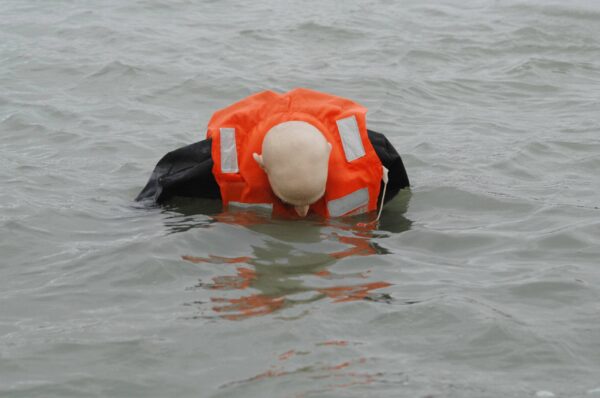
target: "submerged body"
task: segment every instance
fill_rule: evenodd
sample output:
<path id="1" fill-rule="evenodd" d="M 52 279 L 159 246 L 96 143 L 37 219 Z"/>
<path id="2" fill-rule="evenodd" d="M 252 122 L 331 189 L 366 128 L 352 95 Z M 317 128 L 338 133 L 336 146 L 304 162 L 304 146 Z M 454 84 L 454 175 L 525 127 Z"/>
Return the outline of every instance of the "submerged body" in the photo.
<path id="1" fill-rule="evenodd" d="M 209 122 L 207 140 L 169 153 L 158 164 L 147 185 L 138 196 L 137 200 L 150 199 L 161 202 L 172 196 L 220 198 L 225 206 L 238 204 L 270 206 L 275 214 L 303 216 L 311 212 L 325 217 L 353 215 L 375 210 L 382 195 L 381 188 L 384 167 L 390 170 L 389 185 L 384 200 L 388 201 L 402 188 L 407 187 L 409 183 L 401 158 L 383 135 L 366 129 L 365 108 L 347 99 L 304 89 L 297 89 L 284 94 L 267 91 L 249 97 L 215 113 Z"/>

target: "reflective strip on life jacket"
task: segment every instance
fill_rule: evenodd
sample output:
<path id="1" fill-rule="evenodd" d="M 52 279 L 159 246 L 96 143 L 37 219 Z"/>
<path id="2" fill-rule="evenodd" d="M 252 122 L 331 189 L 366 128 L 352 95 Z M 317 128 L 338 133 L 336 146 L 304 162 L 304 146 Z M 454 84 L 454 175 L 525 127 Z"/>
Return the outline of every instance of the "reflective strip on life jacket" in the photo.
<path id="1" fill-rule="evenodd" d="M 339 134 L 341 138 L 344 152 L 347 161 L 350 162 L 364 156 L 365 154 L 365 149 L 362 142 L 356 118 L 353 114 L 352 116 L 342 119 L 337 120 L 336 122 Z"/>
<path id="2" fill-rule="evenodd" d="M 255 209 L 266 210 L 270 212 L 273 210 L 273 204 L 271 203 L 245 203 L 234 201 L 230 201 L 227 206 L 231 206 L 243 209 Z"/>
<path id="3" fill-rule="evenodd" d="M 235 128 L 220 128 L 220 135 L 221 143 L 220 147 L 221 159 L 221 171 L 224 173 L 236 173 L 239 171 L 238 164 L 237 153 L 237 149 L 235 135 Z"/>
<path id="4" fill-rule="evenodd" d="M 346 215 L 355 215 L 363 213 L 368 210 L 369 196 L 368 188 L 362 188 L 340 198 L 333 200 L 327 202 L 327 207 L 330 217 L 338 217 Z"/>

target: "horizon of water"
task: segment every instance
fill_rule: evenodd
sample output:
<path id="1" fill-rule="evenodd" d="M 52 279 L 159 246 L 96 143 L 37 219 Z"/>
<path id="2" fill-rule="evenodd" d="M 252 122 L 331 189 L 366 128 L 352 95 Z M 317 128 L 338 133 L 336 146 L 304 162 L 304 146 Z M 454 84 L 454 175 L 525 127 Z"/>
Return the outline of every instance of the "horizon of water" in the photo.
<path id="1" fill-rule="evenodd" d="M 315 2 L 161 1 L 50 2 L 6 0 L 0 4 L 0 320 L 0 396 L 5 397 L 460 397 L 600 397 L 600 172 L 600 4 L 592 1 L 442 1 L 430 4 L 384 0 Z M 368 127 L 385 134 L 403 157 L 412 185 L 386 207 L 378 229 L 357 228 L 357 219 L 288 221 L 271 219 L 267 213 L 221 212 L 217 202 L 179 199 L 161 207 L 146 207 L 133 202 L 159 158 L 168 151 L 202 139 L 212 112 L 265 88 L 281 92 L 303 86 L 350 98 L 368 107 Z"/>

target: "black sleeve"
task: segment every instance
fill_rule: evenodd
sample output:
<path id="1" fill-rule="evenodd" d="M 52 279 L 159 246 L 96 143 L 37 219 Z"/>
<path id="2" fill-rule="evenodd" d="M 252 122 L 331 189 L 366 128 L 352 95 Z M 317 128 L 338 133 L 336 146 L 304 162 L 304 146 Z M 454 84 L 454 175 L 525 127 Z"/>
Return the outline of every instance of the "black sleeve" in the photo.
<path id="1" fill-rule="evenodd" d="M 211 146 L 212 140 L 208 139 L 175 150 L 166 154 L 157 164 L 147 184 L 137 196 L 135 201 L 150 200 L 156 203 L 161 203 L 174 196 L 193 197 L 199 197 L 213 199 L 220 199 L 220 190 L 212 173 L 213 161 L 211 157 Z"/>
<path id="2" fill-rule="evenodd" d="M 367 130 L 369 139 L 384 167 L 385 167 L 389 170 L 388 177 L 388 183 L 384 200 L 385 204 L 394 197 L 402 189 L 410 185 L 409 180 L 404 165 L 400 156 L 396 150 L 384 135 L 371 130 Z M 380 193 L 383 191 L 383 183 L 382 181 Z"/>

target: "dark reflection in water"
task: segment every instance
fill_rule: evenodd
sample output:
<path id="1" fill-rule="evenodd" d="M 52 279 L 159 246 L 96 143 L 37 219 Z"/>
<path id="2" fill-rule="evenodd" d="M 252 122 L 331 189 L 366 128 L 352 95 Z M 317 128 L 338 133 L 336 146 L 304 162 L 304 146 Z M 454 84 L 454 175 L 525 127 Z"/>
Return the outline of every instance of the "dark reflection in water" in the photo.
<path id="1" fill-rule="evenodd" d="M 212 277 L 208 280 L 199 280 L 191 289 L 202 289 L 212 291 L 210 298 L 210 315 L 206 313 L 206 303 L 202 301 L 195 302 L 204 317 L 216 316 L 231 320 L 236 320 L 263 315 L 294 306 L 328 298 L 335 303 L 359 300 L 370 300 L 380 302 L 392 302 L 392 297 L 388 294 L 375 291 L 390 286 L 389 282 L 371 279 L 371 270 L 366 267 L 364 271 L 339 273 L 331 269 L 337 262 L 350 258 L 389 254 L 388 250 L 378 242 L 393 234 L 408 230 L 412 222 L 404 216 L 410 199 L 410 191 L 405 191 L 384 209 L 383 215 L 378 225 L 373 224 L 363 225 L 375 218 L 374 214 L 344 219 L 326 220 L 311 218 L 299 220 L 284 220 L 272 219 L 270 214 L 247 210 L 220 212 L 220 202 L 182 200 L 170 203 L 164 210 L 170 214 L 164 222 L 171 233 L 182 232 L 194 228 L 207 228 L 220 223 L 241 226 L 261 237 L 262 245 L 250 246 L 248 254 L 236 257 L 227 257 L 208 254 L 199 256 L 186 252 L 180 257 L 185 261 L 200 265 L 211 265 L 212 270 L 222 270 L 224 274 Z M 240 293 L 235 297 L 231 297 L 232 292 Z"/>
<path id="2" fill-rule="evenodd" d="M 167 216 L 164 221 L 165 225 L 170 233 L 175 233 L 184 232 L 196 228 L 204 228 L 208 227 L 213 223 L 218 221 L 211 216 L 221 213 L 221 202 L 215 200 L 183 198 L 173 198 L 167 204 L 163 206 L 163 211 Z"/>

